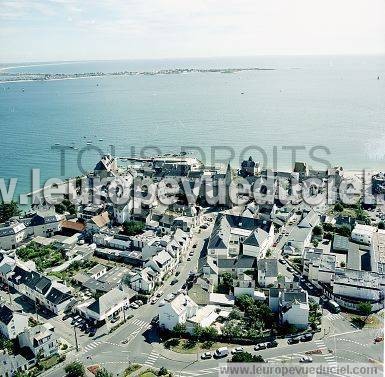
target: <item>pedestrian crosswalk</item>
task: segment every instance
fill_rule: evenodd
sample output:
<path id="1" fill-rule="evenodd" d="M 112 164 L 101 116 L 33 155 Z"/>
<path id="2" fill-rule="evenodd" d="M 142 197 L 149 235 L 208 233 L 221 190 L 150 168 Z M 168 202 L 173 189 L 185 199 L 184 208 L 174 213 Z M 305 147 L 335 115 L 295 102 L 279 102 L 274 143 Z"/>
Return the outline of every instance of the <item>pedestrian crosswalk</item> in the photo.
<path id="1" fill-rule="evenodd" d="M 154 365 L 154 364 L 158 359 L 160 355 L 155 351 L 153 350 L 149 355 L 144 365 L 151 367 Z"/>
<path id="2" fill-rule="evenodd" d="M 294 362 L 306 355 L 299 353 L 293 353 L 291 354 L 282 355 L 275 357 L 267 358 L 266 360 L 269 362 L 285 362 L 292 361 Z"/>
<path id="3" fill-rule="evenodd" d="M 181 377 L 196 377 L 213 374 L 217 375 L 219 370 L 219 367 L 212 367 L 214 368 L 209 368 L 200 370 L 196 370 L 192 371 L 186 370 L 179 372 L 175 371 L 175 374 L 179 375 Z"/>
<path id="4" fill-rule="evenodd" d="M 98 341 L 93 341 L 93 342 L 84 347 L 83 352 L 85 353 L 89 352 L 98 346 L 102 344 L 102 342 Z"/>
<path id="5" fill-rule="evenodd" d="M 131 321 L 131 325 L 132 324 L 141 328 L 145 328 L 147 329 L 151 328 L 151 324 L 149 322 L 141 320 L 136 318 Z"/>
<path id="6" fill-rule="evenodd" d="M 334 354 L 328 354 L 326 355 L 325 356 L 325 360 L 327 363 L 329 367 L 337 367 L 337 363 L 336 358 Z"/>
<path id="7" fill-rule="evenodd" d="M 315 340 L 314 343 L 316 344 L 317 348 L 318 349 L 322 351 L 323 352 L 327 351 L 327 348 L 323 340 Z"/>
<path id="8" fill-rule="evenodd" d="M 345 318 L 339 313 L 337 314 L 329 314 L 324 317 L 330 321 L 341 320 Z"/>

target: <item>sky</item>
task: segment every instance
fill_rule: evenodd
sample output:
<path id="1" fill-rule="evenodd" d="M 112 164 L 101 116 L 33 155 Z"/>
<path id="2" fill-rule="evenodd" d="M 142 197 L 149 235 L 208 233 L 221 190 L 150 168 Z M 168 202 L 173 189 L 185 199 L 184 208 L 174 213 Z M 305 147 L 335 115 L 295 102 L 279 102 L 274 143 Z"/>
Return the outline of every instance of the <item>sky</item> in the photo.
<path id="1" fill-rule="evenodd" d="M 385 54 L 385 0 L 0 0 L 0 63 L 43 61 L 166 58 L 305 54 Z"/>

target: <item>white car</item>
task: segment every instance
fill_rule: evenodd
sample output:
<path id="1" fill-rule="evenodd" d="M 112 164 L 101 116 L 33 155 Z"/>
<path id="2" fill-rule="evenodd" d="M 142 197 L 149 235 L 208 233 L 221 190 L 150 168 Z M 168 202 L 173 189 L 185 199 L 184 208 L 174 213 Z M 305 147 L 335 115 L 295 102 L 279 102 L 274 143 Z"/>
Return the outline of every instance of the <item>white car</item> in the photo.
<path id="1" fill-rule="evenodd" d="M 244 351 L 243 347 L 237 347 L 233 349 L 232 349 L 231 353 L 234 354 L 244 352 Z"/>
<path id="2" fill-rule="evenodd" d="M 306 356 L 302 357 L 299 361 L 299 362 L 304 363 L 312 363 L 313 361 L 313 359 L 309 356 Z"/>
<path id="3" fill-rule="evenodd" d="M 159 303 L 159 307 L 161 307 L 165 305 L 166 301 L 165 300 L 161 300 Z"/>
<path id="4" fill-rule="evenodd" d="M 162 291 L 158 291 L 156 295 L 157 297 L 161 297 L 162 296 L 164 292 Z"/>
<path id="5" fill-rule="evenodd" d="M 131 302 L 130 307 L 134 309 L 138 309 L 139 308 L 139 304 L 138 306 L 135 302 L 133 303 L 132 304 Z"/>

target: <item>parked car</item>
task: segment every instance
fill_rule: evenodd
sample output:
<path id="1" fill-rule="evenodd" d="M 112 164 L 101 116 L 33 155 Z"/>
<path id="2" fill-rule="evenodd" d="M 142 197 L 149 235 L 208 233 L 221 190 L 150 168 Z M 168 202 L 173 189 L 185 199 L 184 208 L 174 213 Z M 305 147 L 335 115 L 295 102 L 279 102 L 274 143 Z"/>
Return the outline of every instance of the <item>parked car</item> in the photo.
<path id="1" fill-rule="evenodd" d="M 300 338 L 301 342 L 305 342 L 310 341 L 313 339 L 313 334 L 309 333 L 308 334 L 302 335 Z"/>
<path id="2" fill-rule="evenodd" d="M 244 351 L 243 347 L 237 347 L 233 349 L 232 349 L 231 353 L 234 354 L 244 352 Z"/>
<path id="3" fill-rule="evenodd" d="M 287 263 L 284 259 L 279 259 L 279 262 L 284 265 Z"/>
<path id="4" fill-rule="evenodd" d="M 208 225 L 207 224 L 203 224 L 199 227 L 202 229 L 207 229 Z"/>
<path id="5" fill-rule="evenodd" d="M 142 300 L 136 300 L 135 302 L 138 306 L 142 306 L 144 304 Z"/>
<path id="6" fill-rule="evenodd" d="M 91 328 L 89 333 L 89 337 L 93 337 L 96 333 L 96 328 Z"/>
<path id="7" fill-rule="evenodd" d="M 69 314 L 65 314 L 62 319 L 64 320 L 62 321 L 64 321 L 71 317 L 71 315 Z"/>
<path id="8" fill-rule="evenodd" d="M 191 261 L 191 257 L 189 256 L 187 259 L 187 261 Z"/>
<path id="9" fill-rule="evenodd" d="M 313 361 L 313 359 L 309 356 L 305 356 L 303 357 L 298 361 L 301 363 L 312 363 Z"/>
<path id="10" fill-rule="evenodd" d="M 228 351 L 227 347 L 220 347 L 222 348 L 218 348 L 214 353 L 214 357 L 219 358 L 227 357 L 229 355 L 229 351 Z"/>
<path id="11" fill-rule="evenodd" d="M 162 296 L 164 292 L 162 291 L 158 291 L 156 295 L 157 297 L 161 297 Z"/>
<path id="12" fill-rule="evenodd" d="M 176 271 L 175 275 L 176 277 L 180 275 L 180 271 Z"/>
<path id="13" fill-rule="evenodd" d="M 114 323 L 118 321 L 119 319 L 119 317 L 114 317 L 109 321 L 112 323 Z"/>
<path id="14" fill-rule="evenodd" d="M 150 300 L 150 304 L 152 304 L 152 305 L 156 303 L 159 299 L 158 297 L 152 297 Z"/>
<path id="15" fill-rule="evenodd" d="M 165 300 L 168 301 L 172 301 L 175 297 L 176 296 L 172 293 L 170 293 L 170 294 L 166 296 Z"/>
<path id="16" fill-rule="evenodd" d="M 80 318 L 79 314 L 78 316 L 77 314 L 71 321 L 71 325 L 74 325 Z"/>
<path id="17" fill-rule="evenodd" d="M 191 258 L 194 254 L 194 252 L 192 250 L 189 254 L 190 257 L 191 255 Z"/>
<path id="18" fill-rule="evenodd" d="M 172 285 L 176 285 L 174 284 L 178 283 L 178 279 L 173 279 L 170 284 Z"/>
<path id="19" fill-rule="evenodd" d="M 254 346 L 254 350 L 259 351 L 257 350 L 262 350 L 267 348 L 267 343 L 260 343 Z"/>
<path id="20" fill-rule="evenodd" d="M 278 346 L 278 342 L 274 340 L 272 341 L 267 343 L 267 348 L 273 348 Z"/>
<path id="21" fill-rule="evenodd" d="M 133 309 L 137 309 L 140 307 L 134 302 L 130 304 L 130 307 Z"/>
<path id="22" fill-rule="evenodd" d="M 287 269 L 289 272 L 293 273 L 294 271 L 294 269 L 292 267 L 288 266 Z"/>
<path id="23" fill-rule="evenodd" d="M 166 301 L 165 300 L 161 300 L 159 303 L 159 307 L 161 307 L 165 305 Z"/>
<path id="24" fill-rule="evenodd" d="M 211 352 L 206 352 L 201 355 L 201 359 L 211 359 L 212 357 L 212 356 Z"/>
<path id="25" fill-rule="evenodd" d="M 197 246 L 197 244 L 195 244 L 191 247 L 194 248 L 198 247 Z"/>
<path id="26" fill-rule="evenodd" d="M 299 343 L 300 339 L 299 337 L 292 337 L 294 338 L 289 338 L 287 342 L 289 344 L 294 344 Z"/>

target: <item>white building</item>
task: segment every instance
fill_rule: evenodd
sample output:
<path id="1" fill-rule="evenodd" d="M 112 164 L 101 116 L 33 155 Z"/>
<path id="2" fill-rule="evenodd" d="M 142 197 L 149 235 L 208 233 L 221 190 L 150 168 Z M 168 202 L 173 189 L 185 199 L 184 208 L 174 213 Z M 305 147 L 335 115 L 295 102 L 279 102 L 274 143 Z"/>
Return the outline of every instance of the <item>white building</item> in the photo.
<path id="1" fill-rule="evenodd" d="M 281 324 L 286 322 L 299 328 L 307 328 L 309 321 L 309 312 L 308 295 L 306 291 L 300 290 L 296 291 L 292 290 L 293 291 L 282 291 L 280 295 L 279 304 L 280 318 Z"/>
<path id="2" fill-rule="evenodd" d="M 93 299 L 89 301 L 81 303 L 76 307 L 79 312 L 88 319 L 95 323 L 102 322 L 106 320 L 112 319 L 113 316 L 117 316 L 124 308 L 129 306 L 130 301 L 135 294 L 133 290 L 127 287 L 122 287 L 122 289 L 118 288 L 115 288 L 101 296 L 97 300 Z"/>
<path id="3" fill-rule="evenodd" d="M 244 256 L 259 257 L 264 257 L 269 247 L 271 247 L 274 241 L 274 227 L 271 221 L 257 219 L 249 217 L 238 216 L 227 214 L 219 214 L 216 219 L 208 244 L 208 255 L 212 257 L 225 258 L 238 256 L 242 252 Z"/>
<path id="4" fill-rule="evenodd" d="M 352 232 L 351 236 L 352 240 L 363 244 L 370 245 L 372 241 L 372 237 L 377 228 L 374 227 L 369 225 L 365 225 L 356 223 L 355 227 Z"/>
<path id="5" fill-rule="evenodd" d="M 138 292 L 142 292 L 151 293 L 155 289 L 155 285 L 157 280 L 158 273 L 148 266 L 138 271 L 130 273 L 130 285 L 132 289 Z"/>
<path id="6" fill-rule="evenodd" d="M 0 249 L 9 250 L 17 248 L 22 242 L 26 236 L 26 228 L 23 223 L 15 222 L 0 224 Z"/>
<path id="7" fill-rule="evenodd" d="M 172 330 L 178 324 L 186 324 L 187 319 L 194 317 L 198 310 L 198 305 L 188 296 L 182 293 L 176 296 L 172 301 L 168 302 L 164 305 L 159 307 L 159 326 L 164 328 L 168 330 Z"/>
<path id="8" fill-rule="evenodd" d="M 43 325 L 38 325 L 34 327 L 27 329 L 18 335 L 18 339 L 20 348 L 26 348 L 30 350 L 34 356 L 33 358 L 29 360 L 30 364 L 35 364 L 37 360 L 37 356 L 42 356 L 43 358 L 47 358 L 57 353 L 58 351 L 58 344 L 55 332 L 53 326 L 48 323 L 44 323 Z"/>
<path id="9" fill-rule="evenodd" d="M 22 332 L 28 327 L 28 315 L 17 309 L 7 304 L 0 305 L 0 333 L 7 339 L 14 339 Z"/>
<path id="10" fill-rule="evenodd" d="M 383 297 L 383 292 L 381 284 L 381 280 L 379 274 L 371 272 L 348 269 L 341 269 L 341 271 L 335 275 L 333 285 L 332 284 L 334 294 L 365 301 L 380 301 Z"/>

